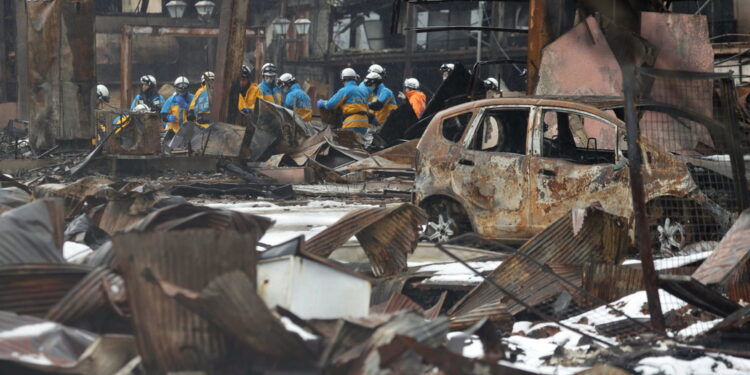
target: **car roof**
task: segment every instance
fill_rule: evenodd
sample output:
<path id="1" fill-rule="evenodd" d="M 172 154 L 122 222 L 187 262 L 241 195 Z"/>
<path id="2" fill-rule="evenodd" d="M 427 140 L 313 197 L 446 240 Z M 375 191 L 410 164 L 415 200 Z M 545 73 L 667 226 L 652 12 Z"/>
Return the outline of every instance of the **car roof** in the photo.
<path id="1" fill-rule="evenodd" d="M 495 98 L 478 100 L 465 103 L 446 109 L 442 113 L 440 117 L 446 117 L 457 113 L 476 108 L 487 107 L 498 105 L 520 105 L 547 106 L 568 108 L 585 111 L 598 110 L 602 111 L 624 106 L 624 99 L 620 97 L 602 96 L 525 96 L 523 97 Z M 606 116 L 618 122 L 623 122 L 614 116 Z"/>

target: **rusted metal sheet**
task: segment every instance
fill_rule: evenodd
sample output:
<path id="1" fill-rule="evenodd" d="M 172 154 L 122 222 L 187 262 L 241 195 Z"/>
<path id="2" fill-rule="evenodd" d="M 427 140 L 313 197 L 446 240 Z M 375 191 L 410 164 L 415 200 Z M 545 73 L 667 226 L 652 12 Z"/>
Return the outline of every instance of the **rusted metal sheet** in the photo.
<path id="1" fill-rule="evenodd" d="M 43 372 L 69 374 L 114 374 L 137 355 L 132 335 L 98 335 L 84 330 L 68 327 L 52 322 L 28 316 L 14 314 L 10 312 L 0 311 L 0 360 L 14 362 Z"/>
<path id="2" fill-rule="evenodd" d="M 34 197 L 38 199 L 41 198 L 62 198 L 64 202 L 65 208 L 64 217 L 67 218 L 77 216 L 81 214 L 86 202 L 92 204 L 95 199 L 101 203 L 114 193 L 114 189 L 110 187 L 114 182 L 110 180 L 92 176 L 88 176 L 69 184 L 45 184 L 37 186 L 34 190 Z"/>
<path id="3" fill-rule="evenodd" d="M 513 255 L 501 263 L 488 277 L 514 294 L 528 305 L 534 306 L 559 294 L 563 289 L 558 279 L 527 259 L 530 258 L 541 264 L 553 263 L 562 264 L 581 264 L 591 262 L 611 264 L 622 264 L 628 239 L 628 227 L 626 219 L 608 213 L 599 208 L 590 207 L 584 210 L 573 211 L 557 220 L 518 249 L 518 254 Z M 456 316 L 468 313 L 485 305 L 501 302 L 506 305 L 507 310 L 512 316 L 526 309 L 496 289 L 485 280 L 448 311 L 449 316 Z M 579 229 L 575 231 L 578 226 L 574 221 L 583 219 Z"/>
<path id="4" fill-rule="evenodd" d="M 179 131 L 169 144 L 170 149 L 186 149 L 192 154 L 201 156 L 206 155 L 233 157 L 239 157 L 241 153 L 243 146 L 246 146 L 246 134 L 247 128 L 242 126 L 223 123 L 214 122 L 207 128 L 201 127 L 194 123 L 186 123 L 182 125 Z"/>
<path id="5" fill-rule="evenodd" d="M 0 310 L 39 317 L 44 317 L 48 310 L 53 306 L 72 288 L 90 272 L 92 268 L 88 266 L 71 264 L 41 264 L 0 265 Z"/>
<path id="6" fill-rule="evenodd" d="M 113 113 L 110 111 L 97 111 L 97 117 L 99 123 L 107 124 L 107 133 L 116 132 L 113 136 L 109 137 L 104 148 L 104 153 L 112 155 L 157 155 L 161 153 L 160 133 L 162 129 L 162 121 L 158 113 L 131 113 L 127 115 Z M 129 116 L 129 123 L 120 129 L 120 125 L 113 125 L 114 116 Z"/>
<path id="7" fill-rule="evenodd" d="M 158 210 L 150 214 L 127 232 L 120 232 L 113 237 L 113 246 L 126 286 L 136 334 L 137 345 L 147 371 L 158 372 L 208 370 L 215 364 L 225 362 L 232 350 L 229 336 L 204 319 L 186 309 L 178 302 L 165 296 L 161 288 L 144 278 L 149 272 L 184 288 L 199 291 L 219 275 L 238 270 L 245 273 L 250 280 L 255 280 L 256 248 L 257 241 L 271 224 L 271 220 L 243 213 L 186 205 L 175 205 Z M 194 349 L 185 352 L 186 346 Z"/>
<path id="8" fill-rule="evenodd" d="M 726 317 L 741 308 L 739 304 L 726 298 L 720 293 L 715 291 L 689 276 L 677 275 L 659 275 L 659 287 L 673 295 L 692 305 L 712 313 L 721 317 Z"/>
<path id="9" fill-rule="evenodd" d="M 420 235 L 419 226 L 425 222 L 427 215 L 419 208 L 410 204 L 403 204 L 389 208 L 382 208 L 360 209 L 347 215 L 322 232 L 305 242 L 305 251 L 321 256 L 327 257 L 350 238 L 356 235 L 369 259 L 373 273 L 377 276 L 390 276 L 407 270 L 406 256 L 415 249 Z"/>
<path id="10" fill-rule="evenodd" d="M 746 210 L 740 216 L 718 245 L 711 255 L 702 263 L 693 275 L 696 280 L 707 285 L 726 285 L 733 274 L 746 267 L 747 263 L 750 262 L 750 210 Z"/>
<path id="11" fill-rule="evenodd" d="M 594 17 L 589 17 L 568 32 L 545 47 L 540 57 L 539 80 L 534 93 L 538 95 L 597 95 L 622 96 L 622 76 L 619 64 L 608 43 L 606 38 Z M 533 85 L 529 81 L 529 88 L 533 89 Z M 533 65 L 531 61 L 529 65 L 530 70 Z"/>
<path id="12" fill-rule="evenodd" d="M 514 321 L 513 317 L 508 310 L 506 305 L 499 301 L 495 303 L 485 304 L 465 313 L 458 314 L 450 316 L 451 329 L 456 330 L 462 330 L 470 327 L 485 319 L 493 323 L 493 325 L 503 332 L 508 333 L 512 332 L 513 325 Z"/>
<path id="13" fill-rule="evenodd" d="M 109 306 L 124 303 L 126 299 L 126 293 L 123 279 L 109 268 L 99 267 L 90 272 L 70 289 L 46 313 L 45 319 L 63 324 L 72 324 L 80 319 L 88 317 Z"/>
<path id="14" fill-rule="evenodd" d="M 188 309 L 216 325 L 228 335 L 232 336 L 256 352 L 272 358 L 284 358 L 306 362 L 312 359 L 313 354 L 296 334 L 287 331 L 279 320 L 271 314 L 263 300 L 257 295 L 255 282 L 250 280 L 245 273 L 237 270 L 216 277 L 200 292 L 186 289 L 160 279 L 154 274 L 156 281 L 164 293 Z"/>
<path id="15" fill-rule="evenodd" d="M 309 124 L 296 117 L 291 110 L 259 98 L 256 104 L 256 108 L 249 119 L 253 129 L 252 138 L 250 144 L 248 157 L 252 160 L 264 160 L 275 154 L 293 152 L 308 138 L 313 136 L 318 132 Z"/>
<path id="16" fill-rule="evenodd" d="M 606 302 L 611 302 L 644 289 L 644 282 L 643 273 L 641 270 L 625 267 L 618 264 L 590 264 L 583 267 L 582 282 L 582 286 L 584 290 Z"/>
<path id="17" fill-rule="evenodd" d="M 51 263 L 65 263 L 62 254 L 63 236 L 64 230 L 62 201 L 57 199 L 41 199 L 4 213 L 0 217 L 0 264 Z"/>
<path id="18" fill-rule="evenodd" d="M 750 304 L 737 310 L 728 316 L 723 320 L 714 326 L 709 332 L 726 331 L 730 331 L 738 329 L 750 323 Z"/>
<path id="19" fill-rule="evenodd" d="M 25 1 L 28 17 L 28 49 L 30 97 L 30 140 L 36 149 L 49 149 L 59 140 L 88 140 L 94 135 L 95 68 L 94 0 L 85 0 L 73 2 L 56 0 L 47 2 Z"/>
<path id="20" fill-rule="evenodd" d="M 376 152 L 367 158 L 336 168 L 336 171 L 342 173 L 349 173 L 357 171 L 379 169 L 377 170 L 400 169 L 412 169 L 414 165 L 417 151 L 416 146 L 419 140 L 413 140 Z"/>

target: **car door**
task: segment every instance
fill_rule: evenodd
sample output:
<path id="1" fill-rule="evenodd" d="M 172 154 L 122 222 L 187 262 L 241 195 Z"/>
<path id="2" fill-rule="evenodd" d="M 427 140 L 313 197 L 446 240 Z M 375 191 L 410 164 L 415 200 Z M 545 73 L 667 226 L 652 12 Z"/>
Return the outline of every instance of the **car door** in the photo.
<path id="1" fill-rule="evenodd" d="M 467 211 L 472 218 L 476 232 L 484 236 L 501 239 L 524 239 L 529 237 L 531 229 L 530 225 L 528 200 L 529 190 L 527 150 L 529 137 L 531 106 L 494 106 L 481 109 L 462 139 L 463 150 L 455 161 L 451 178 L 452 191 L 463 200 Z"/>
<path id="2" fill-rule="evenodd" d="M 535 233 L 543 229 L 573 208 L 584 208 L 595 202 L 599 202 L 607 212 L 626 216 L 630 209 L 630 196 L 628 188 L 628 173 L 620 152 L 624 141 L 623 132 L 612 122 L 602 117 L 583 111 L 557 107 L 540 107 L 536 114 L 537 127 L 534 132 L 532 146 L 532 154 L 529 158 L 529 175 L 533 205 L 531 211 L 532 223 Z"/>

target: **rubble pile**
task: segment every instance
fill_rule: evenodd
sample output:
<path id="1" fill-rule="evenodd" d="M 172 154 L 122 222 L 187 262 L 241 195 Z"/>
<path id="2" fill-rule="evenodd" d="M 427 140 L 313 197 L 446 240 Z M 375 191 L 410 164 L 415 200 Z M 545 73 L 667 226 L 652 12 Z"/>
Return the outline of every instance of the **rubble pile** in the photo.
<path id="1" fill-rule="evenodd" d="M 742 373 L 750 370 L 747 343 L 750 336 L 750 316 L 743 289 L 749 261 L 743 239 L 750 212 L 744 213 L 715 249 L 686 255 L 692 260 L 662 259 L 659 286 L 667 332 L 651 327 L 639 263 L 628 259 L 628 228 L 626 219 L 607 213 L 598 205 L 571 211 L 517 248 L 469 234 L 441 244 L 420 241 L 427 214 L 415 205 L 399 203 L 380 206 L 319 202 L 310 208 L 345 210 L 321 229 L 288 239 L 262 240 L 283 217 L 263 213 L 277 206 L 271 203 L 194 205 L 157 184 L 124 183 L 90 176 L 70 184 L 42 184 L 31 189 L 23 185 L 3 189 L 4 212 L 0 216 L 0 365 L 1 373 L 150 374 L 187 372 L 232 374 L 288 372 L 317 373 L 583 374 L 612 373 L 650 374 L 696 372 Z"/>

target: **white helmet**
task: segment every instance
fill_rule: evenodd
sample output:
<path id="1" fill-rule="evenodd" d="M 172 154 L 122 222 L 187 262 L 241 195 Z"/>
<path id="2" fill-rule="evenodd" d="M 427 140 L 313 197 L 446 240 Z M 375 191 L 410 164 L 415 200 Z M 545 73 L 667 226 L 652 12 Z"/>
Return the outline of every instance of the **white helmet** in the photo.
<path id="1" fill-rule="evenodd" d="M 109 102 L 110 98 L 110 96 L 109 91 L 107 87 L 101 84 L 97 85 L 97 95 L 98 99 L 103 101 L 105 102 Z"/>
<path id="2" fill-rule="evenodd" d="M 368 73 L 373 73 L 373 72 L 378 74 L 382 77 L 386 76 L 385 75 L 385 70 L 381 65 L 377 64 L 372 64 L 368 69 Z"/>
<path id="3" fill-rule="evenodd" d="M 152 75 L 145 75 L 140 78 L 140 82 L 143 84 L 148 85 L 151 87 L 156 87 L 157 83 L 156 78 Z"/>
<path id="4" fill-rule="evenodd" d="M 265 76 L 268 75 L 273 76 L 277 75 L 278 70 L 274 63 L 267 63 L 262 66 L 261 70 L 261 74 Z"/>
<path id="5" fill-rule="evenodd" d="M 366 75 L 364 82 L 366 86 L 370 86 L 377 85 L 381 83 L 383 78 L 382 77 L 379 73 L 375 72 L 371 72 Z"/>
<path id="6" fill-rule="evenodd" d="M 491 90 L 498 91 L 499 89 L 499 84 L 496 78 L 488 78 L 483 81 L 483 83 L 486 89 Z"/>
<path id="7" fill-rule="evenodd" d="M 205 84 L 207 80 L 213 80 L 215 79 L 215 75 L 214 73 L 210 71 L 207 71 L 203 73 L 201 77 L 201 83 L 204 84 Z"/>
<path id="8" fill-rule="evenodd" d="M 441 65 L 440 70 L 442 72 L 451 72 L 454 70 L 455 66 L 453 63 L 445 63 Z"/>
<path id="9" fill-rule="evenodd" d="M 177 91 L 182 93 L 186 92 L 188 88 L 189 82 L 187 78 L 183 76 L 179 76 L 174 82 L 174 87 L 175 87 Z"/>
<path id="10" fill-rule="evenodd" d="M 419 81 L 415 78 L 407 78 L 404 82 L 404 86 L 405 88 L 414 89 L 419 89 L 420 85 Z"/>
<path id="11" fill-rule="evenodd" d="M 141 104 L 137 104 L 132 111 L 132 112 L 137 113 L 142 113 L 149 112 L 150 109 L 149 108 L 146 104 L 140 103 Z"/>
<path id="12" fill-rule="evenodd" d="M 288 73 L 285 73 L 280 76 L 278 80 L 279 82 L 279 86 L 285 87 L 286 86 L 291 86 L 295 81 L 296 83 L 296 79 L 292 74 Z"/>
<path id="13" fill-rule="evenodd" d="M 346 68 L 341 71 L 341 80 L 357 80 L 358 75 L 357 74 L 352 68 Z"/>

